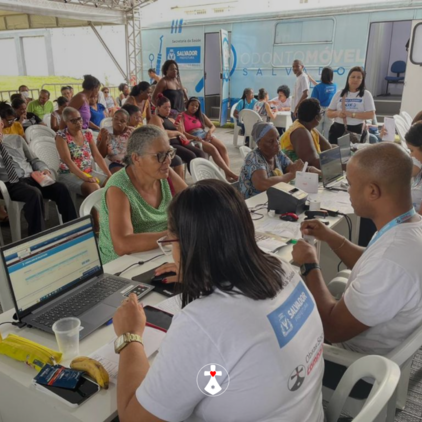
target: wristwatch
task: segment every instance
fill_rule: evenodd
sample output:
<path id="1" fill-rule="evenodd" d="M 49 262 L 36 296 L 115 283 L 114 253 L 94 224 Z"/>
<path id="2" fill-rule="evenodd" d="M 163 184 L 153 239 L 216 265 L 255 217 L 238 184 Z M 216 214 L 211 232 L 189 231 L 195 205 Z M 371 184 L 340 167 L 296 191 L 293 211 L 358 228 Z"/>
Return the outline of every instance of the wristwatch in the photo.
<path id="1" fill-rule="evenodd" d="M 120 336 L 116 339 L 114 343 L 115 353 L 118 354 L 130 343 L 133 342 L 137 342 L 143 345 L 143 342 L 142 337 L 136 334 L 130 333 L 124 333 L 124 334 Z"/>
<path id="2" fill-rule="evenodd" d="M 352 118 L 355 118 L 356 114 L 354 111 L 352 114 Z"/>
<path id="3" fill-rule="evenodd" d="M 318 264 L 314 263 L 310 263 L 308 264 L 304 264 L 300 266 L 300 271 L 302 276 L 307 276 L 312 270 L 316 269 L 320 269 L 320 267 Z"/>

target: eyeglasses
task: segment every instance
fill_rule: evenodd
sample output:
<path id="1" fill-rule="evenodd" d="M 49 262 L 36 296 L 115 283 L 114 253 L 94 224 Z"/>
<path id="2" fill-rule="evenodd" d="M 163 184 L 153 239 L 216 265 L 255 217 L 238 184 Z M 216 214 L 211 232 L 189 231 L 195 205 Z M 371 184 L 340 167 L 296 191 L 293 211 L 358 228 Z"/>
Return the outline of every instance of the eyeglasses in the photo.
<path id="1" fill-rule="evenodd" d="M 167 236 L 164 236 L 157 240 L 157 243 L 161 250 L 165 255 L 171 255 L 172 253 L 173 247 L 173 243 L 175 242 L 179 242 L 179 239 L 171 239 Z"/>
<path id="2" fill-rule="evenodd" d="M 78 118 L 68 120 L 73 124 L 76 124 L 82 121 L 82 117 L 78 117 Z"/>
<path id="3" fill-rule="evenodd" d="M 173 148 L 172 148 L 166 152 L 152 153 L 145 153 L 142 155 L 151 155 L 156 156 L 158 162 L 162 164 L 163 163 L 164 163 L 167 158 L 173 159 L 174 158 L 176 154 L 176 150 Z"/>
<path id="4" fill-rule="evenodd" d="M 108 91 L 104 91 L 104 94 L 108 94 L 110 92 Z"/>
<path id="5" fill-rule="evenodd" d="M 7 123 L 10 124 L 14 123 L 16 119 L 15 118 L 7 120 Z"/>

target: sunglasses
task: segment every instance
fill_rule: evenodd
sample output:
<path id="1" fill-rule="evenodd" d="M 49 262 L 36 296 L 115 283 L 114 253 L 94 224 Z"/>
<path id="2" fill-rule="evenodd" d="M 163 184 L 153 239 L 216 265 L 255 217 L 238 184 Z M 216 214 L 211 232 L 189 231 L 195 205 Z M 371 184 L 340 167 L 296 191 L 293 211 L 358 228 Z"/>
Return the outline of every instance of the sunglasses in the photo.
<path id="1" fill-rule="evenodd" d="M 173 243 L 175 242 L 179 242 L 179 239 L 171 239 L 167 236 L 164 236 L 157 240 L 157 243 L 161 250 L 165 255 L 171 255 L 172 253 L 173 247 Z"/>
<path id="2" fill-rule="evenodd" d="M 157 160 L 160 164 L 164 163 L 167 158 L 173 159 L 174 158 L 176 154 L 176 150 L 173 148 L 171 148 L 171 149 L 165 152 L 153 153 L 145 153 L 142 155 L 149 155 L 156 156 Z"/>
<path id="3" fill-rule="evenodd" d="M 73 124 L 76 124 L 82 121 L 82 117 L 78 117 L 78 118 L 68 120 Z"/>

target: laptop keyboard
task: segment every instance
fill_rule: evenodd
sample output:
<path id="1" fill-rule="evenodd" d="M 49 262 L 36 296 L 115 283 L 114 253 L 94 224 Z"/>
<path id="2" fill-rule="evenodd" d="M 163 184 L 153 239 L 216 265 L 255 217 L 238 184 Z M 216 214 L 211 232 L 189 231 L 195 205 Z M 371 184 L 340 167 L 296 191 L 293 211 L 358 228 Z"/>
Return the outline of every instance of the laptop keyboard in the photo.
<path id="1" fill-rule="evenodd" d="M 108 277 L 99 281 L 92 286 L 46 312 L 38 316 L 34 320 L 38 323 L 51 328 L 54 322 L 62 318 L 74 316 L 75 318 L 113 294 L 117 291 L 128 285 L 126 281 L 122 281 L 114 278 Z"/>

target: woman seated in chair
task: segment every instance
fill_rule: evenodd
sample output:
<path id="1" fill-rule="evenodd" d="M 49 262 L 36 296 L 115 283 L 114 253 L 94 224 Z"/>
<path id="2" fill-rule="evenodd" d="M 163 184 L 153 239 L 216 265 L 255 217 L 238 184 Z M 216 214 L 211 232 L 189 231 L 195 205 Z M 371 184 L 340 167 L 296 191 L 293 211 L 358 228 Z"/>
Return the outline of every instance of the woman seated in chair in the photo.
<path id="1" fill-rule="evenodd" d="M 60 96 L 54 101 L 57 102 L 58 107 L 56 111 L 54 111 L 51 115 L 51 129 L 55 131 L 56 133 L 59 129 L 63 110 L 68 106 L 69 102 L 68 98 L 64 97 L 65 96 Z"/>
<path id="2" fill-rule="evenodd" d="M 142 119 L 137 126 L 141 126 L 143 123 L 143 119 L 146 119 L 147 123 L 149 123 L 151 118 L 151 106 L 150 99 L 152 91 L 151 87 L 149 83 L 144 81 L 133 87 L 130 93 L 130 96 L 126 99 L 125 105 L 134 105 L 138 107 L 141 111 Z"/>
<path id="3" fill-rule="evenodd" d="M 225 145 L 213 135 L 216 128 L 206 115 L 201 112 L 201 106 L 197 97 L 191 97 L 186 104 L 186 112 L 181 113 L 176 120 L 176 127 L 181 123 L 186 138 L 199 143 L 202 144 L 203 151 L 212 157 L 215 163 L 223 170 L 228 181 L 233 182 L 238 180 L 238 176 L 231 171 L 229 157 Z"/>
<path id="4" fill-rule="evenodd" d="M 62 114 L 62 118 L 67 128 L 58 132 L 56 138 L 56 144 L 60 157 L 59 175 L 58 180 L 66 185 L 70 192 L 86 197 L 101 186 L 111 174 L 103 158 L 97 148 L 91 130 L 82 130 L 82 119 L 79 111 L 70 107 L 66 107 Z M 97 163 L 103 174 L 93 171 L 94 163 Z"/>
<path id="5" fill-rule="evenodd" d="M 115 112 L 112 123 L 112 133 L 106 128 L 101 129 L 97 139 L 97 147 L 102 157 L 106 157 L 111 162 L 109 165 L 109 169 L 111 173 L 115 173 L 124 167 L 123 160 L 126 154 L 127 144 L 129 137 L 134 129 L 128 125 L 129 121 L 129 114 L 125 109 L 120 109 Z"/>
<path id="6" fill-rule="evenodd" d="M 171 110 L 170 100 L 161 94 L 159 94 L 157 101 L 155 115 L 152 116 L 150 123 L 163 129 L 166 131 L 170 140 L 170 145 L 175 148 L 177 154 L 187 165 L 190 172 L 190 162 L 194 159 L 199 157 L 202 158 L 206 158 L 206 154 L 201 149 L 194 146 L 190 140 L 188 140 L 184 134 L 182 125 L 175 126 L 175 121 L 169 117 Z"/>
<path id="7" fill-rule="evenodd" d="M 98 133 L 100 130 L 101 123 L 104 118 L 109 116 L 106 109 L 105 109 L 104 105 L 98 102 L 98 95 L 94 95 L 89 98 L 90 111 L 91 115 L 89 124 L 89 128 Z"/>
<path id="8" fill-rule="evenodd" d="M 270 187 L 280 182 L 288 183 L 296 177 L 296 172 L 302 170 L 304 165 L 302 160 L 298 160 L 293 162 L 279 150 L 279 139 L 278 132 L 272 123 L 262 122 L 256 122 L 253 128 L 252 135 L 255 140 L 257 147 L 246 156 L 244 164 L 241 169 L 239 179 L 239 189 L 246 199 L 265 191 Z M 308 171 L 317 172 L 318 170 L 313 167 L 308 167 Z"/>
<path id="9" fill-rule="evenodd" d="M 129 139 L 126 155 L 124 161 L 127 166 L 112 176 L 107 183 L 100 210 L 101 220 L 99 247 L 103 264 L 108 262 L 122 255 L 146 251 L 157 248 L 157 240 L 167 234 L 167 208 L 174 194 L 186 188 L 186 184 L 175 173 L 170 167 L 171 159 L 175 156 L 175 151 L 170 145 L 166 131 L 151 125 L 147 125 L 135 130 Z"/>
<path id="10" fill-rule="evenodd" d="M 330 149 L 331 145 L 316 129 L 321 120 L 323 111 L 322 112 L 318 99 L 310 98 L 303 101 L 299 106 L 297 119 L 286 131 L 281 137 L 280 142 L 282 151 L 292 160 L 300 159 L 304 162 L 308 162 L 308 164 L 320 170 L 320 165 L 319 154 L 323 151 Z"/>
<path id="11" fill-rule="evenodd" d="M 11 106 L 5 102 L 0 102 L 0 116 L 4 126 L 3 131 L 3 135 L 18 135 L 22 137 L 26 140 L 24 130 L 22 124 L 16 118 L 15 112 Z"/>
<path id="12" fill-rule="evenodd" d="M 322 422 L 324 418 L 322 403 L 322 381 L 324 366 L 322 355 L 323 327 L 313 297 L 297 273 L 289 264 L 261 251 L 256 244 L 254 227 L 249 210 L 239 193 L 227 183 L 215 180 L 203 180 L 183 191 L 175 197 L 169 207 L 168 236 L 161 244 L 171 246 L 174 263 L 171 268 L 177 271 L 181 289 L 181 312 L 174 318 L 152 367 L 148 362 L 143 346 L 137 343 L 128 345 L 120 352 L 118 394 L 118 412 L 121 420 L 146 421 L 190 420 L 207 421 L 302 421 Z M 119 308 L 112 319 L 117 337 L 129 332 L 142 337 L 147 317 L 134 294 Z"/>
<path id="13" fill-rule="evenodd" d="M 256 102 L 254 106 L 254 110 L 260 115 L 263 121 L 269 122 L 276 118 L 276 109 L 273 110 L 269 101 L 269 96 L 267 91 L 263 88 L 260 88 L 258 94 L 258 102 Z"/>
<path id="14" fill-rule="evenodd" d="M 107 107 L 107 111 L 110 117 L 113 117 L 115 112 L 119 109 L 119 108 L 115 99 L 110 93 L 110 91 L 108 87 L 103 87 L 101 90 L 104 95 L 105 102 Z"/>

